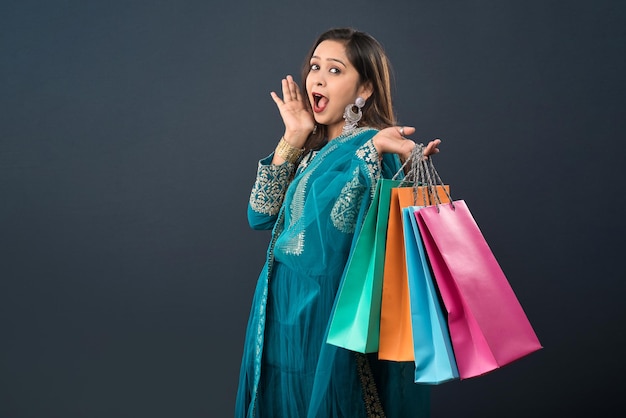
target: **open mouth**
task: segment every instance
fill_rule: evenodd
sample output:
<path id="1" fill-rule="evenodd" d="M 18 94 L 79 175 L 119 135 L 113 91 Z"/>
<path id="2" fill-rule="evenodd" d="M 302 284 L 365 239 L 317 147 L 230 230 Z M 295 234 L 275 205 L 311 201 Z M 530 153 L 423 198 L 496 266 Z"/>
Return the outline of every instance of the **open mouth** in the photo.
<path id="1" fill-rule="evenodd" d="M 313 111 L 316 113 L 319 113 L 323 111 L 326 107 L 328 103 L 328 98 L 318 93 L 313 93 L 312 96 Z"/>

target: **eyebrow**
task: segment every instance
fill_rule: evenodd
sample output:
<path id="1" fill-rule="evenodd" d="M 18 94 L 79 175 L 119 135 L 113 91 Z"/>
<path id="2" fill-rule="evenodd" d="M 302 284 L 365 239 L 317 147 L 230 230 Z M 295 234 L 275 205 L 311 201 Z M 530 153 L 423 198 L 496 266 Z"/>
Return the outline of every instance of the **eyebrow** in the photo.
<path id="1" fill-rule="evenodd" d="M 347 67 L 347 65 L 342 61 L 338 59 L 334 58 L 327 58 L 327 61 L 332 61 L 337 62 L 341 64 L 345 67 Z M 312 59 L 322 59 L 318 56 L 315 56 L 315 55 L 310 58 Z"/>

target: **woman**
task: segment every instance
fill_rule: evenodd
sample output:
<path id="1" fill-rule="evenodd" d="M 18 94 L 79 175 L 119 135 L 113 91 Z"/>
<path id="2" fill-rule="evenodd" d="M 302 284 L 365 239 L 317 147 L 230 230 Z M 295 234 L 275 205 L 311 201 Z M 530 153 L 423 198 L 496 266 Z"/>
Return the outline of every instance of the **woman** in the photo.
<path id="1" fill-rule="evenodd" d="M 282 80 L 282 97 L 271 92 L 286 128 L 274 153 L 260 161 L 248 208 L 249 224 L 256 229 L 273 229 L 266 262 L 258 281 L 246 335 L 236 405 L 236 417 L 411 417 L 428 416 L 428 389 L 413 383 L 413 363 L 379 362 L 375 356 L 366 356 L 327 344 L 325 340 L 333 306 L 353 241 L 368 208 L 378 179 L 392 177 L 401 167 L 400 161 L 408 157 L 415 143 L 403 137 L 414 132 L 414 127 L 395 127 L 390 95 L 390 72 L 387 58 L 380 44 L 369 35 L 350 29 L 333 29 L 322 34 L 313 45 L 303 75 L 305 89 L 303 93 L 290 75 Z M 439 139 L 428 144 L 424 154 L 429 155 L 438 151 Z"/>

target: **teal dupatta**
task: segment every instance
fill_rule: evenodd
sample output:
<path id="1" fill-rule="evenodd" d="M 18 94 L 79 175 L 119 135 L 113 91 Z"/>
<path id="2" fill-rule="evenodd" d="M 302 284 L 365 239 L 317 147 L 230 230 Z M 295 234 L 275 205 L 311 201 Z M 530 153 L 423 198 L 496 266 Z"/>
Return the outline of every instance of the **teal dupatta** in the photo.
<path id="1" fill-rule="evenodd" d="M 412 383 L 413 370 L 402 364 L 390 367 L 380 364 L 373 358 L 358 357 L 352 352 L 325 343 L 330 318 L 355 235 L 360 228 L 373 196 L 379 177 L 391 178 L 401 166 L 396 155 L 387 155 L 380 158 L 371 140 L 377 130 L 362 128 L 329 141 L 321 150 L 305 156 L 297 169 L 291 164 L 271 165 L 272 155 L 260 161 L 248 208 L 249 224 L 256 229 L 273 229 L 265 263 L 258 280 L 246 333 L 235 411 L 235 417 L 366 417 L 382 410 L 372 376 L 377 373 L 379 387 L 383 383 L 380 399 L 388 417 L 406 415 L 392 413 L 406 409 L 407 416 L 422 416 L 415 412 L 427 410 L 427 393 Z M 399 399 L 398 385 L 409 386 L 409 402 Z"/>

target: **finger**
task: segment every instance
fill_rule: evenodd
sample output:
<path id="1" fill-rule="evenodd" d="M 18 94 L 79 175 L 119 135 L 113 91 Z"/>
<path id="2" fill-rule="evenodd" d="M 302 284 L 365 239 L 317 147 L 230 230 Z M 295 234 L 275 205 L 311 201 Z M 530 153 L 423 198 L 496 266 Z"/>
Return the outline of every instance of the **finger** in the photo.
<path id="1" fill-rule="evenodd" d="M 398 129 L 400 136 L 404 137 L 412 134 L 415 133 L 416 129 L 416 128 L 409 126 L 399 126 Z"/>
<path id="2" fill-rule="evenodd" d="M 303 100 L 303 97 L 300 89 L 296 83 L 294 81 L 296 96 L 296 100 L 301 101 Z"/>
<path id="3" fill-rule="evenodd" d="M 291 97 L 294 101 L 298 99 L 298 87 L 293 78 L 290 74 L 287 78 L 288 83 Z"/>
<path id="4" fill-rule="evenodd" d="M 289 85 L 289 82 L 287 78 L 281 80 L 282 93 L 283 97 L 283 101 L 287 102 L 291 100 L 291 93 Z"/>
<path id="5" fill-rule="evenodd" d="M 270 94 L 273 100 L 276 104 L 276 105 L 280 107 L 280 106 L 284 105 L 284 101 L 274 92 L 270 92 Z"/>
<path id="6" fill-rule="evenodd" d="M 436 148 L 440 145 L 441 141 L 440 139 L 436 139 L 431 141 L 430 141 L 428 145 L 434 149 L 438 149 Z"/>
<path id="7" fill-rule="evenodd" d="M 441 140 L 440 139 L 436 139 L 434 140 L 429 142 L 426 147 L 424 151 L 424 155 L 426 156 L 434 154 L 439 152 L 440 150 L 437 148 L 441 142 Z"/>

